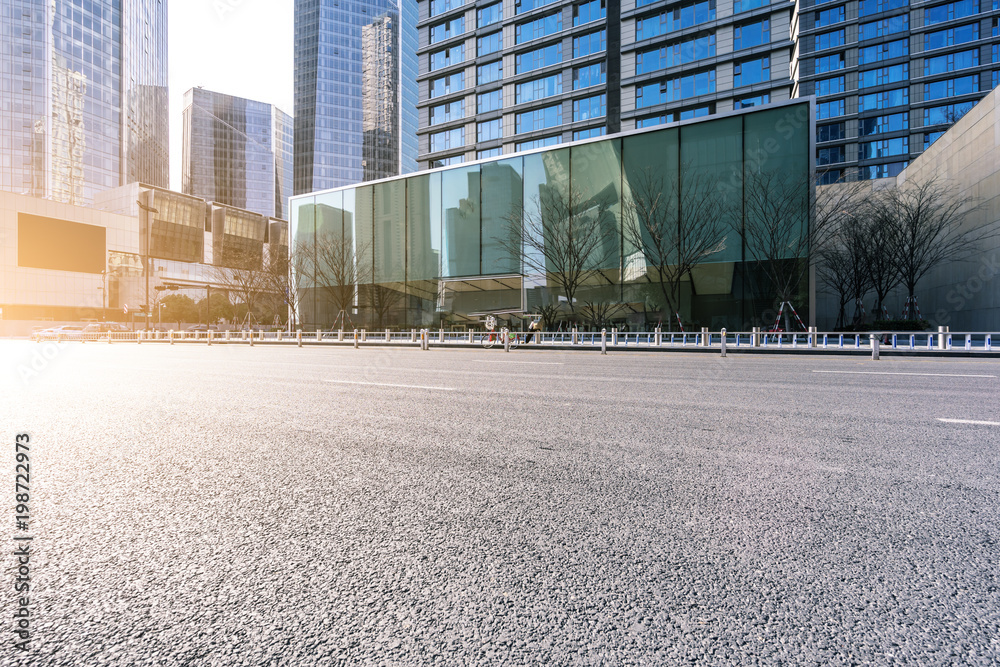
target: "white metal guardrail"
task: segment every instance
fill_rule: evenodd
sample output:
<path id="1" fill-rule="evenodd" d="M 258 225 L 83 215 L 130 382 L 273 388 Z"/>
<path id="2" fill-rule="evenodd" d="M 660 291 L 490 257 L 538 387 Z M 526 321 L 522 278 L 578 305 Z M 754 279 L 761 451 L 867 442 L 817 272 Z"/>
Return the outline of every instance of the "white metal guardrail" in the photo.
<path id="1" fill-rule="evenodd" d="M 579 331 L 533 332 L 531 343 L 525 342 L 529 332 L 510 333 L 510 347 L 546 346 L 550 348 L 595 349 L 604 346 L 617 350 L 662 349 L 712 349 L 733 351 L 758 350 L 807 350 L 884 352 L 889 350 L 912 352 L 996 352 L 993 345 L 1000 332 L 951 332 L 942 326 L 938 332 L 899 332 L 881 331 L 852 333 L 811 331 L 794 333 L 759 331 L 729 332 L 725 331 L 673 332 L 658 330 L 642 332 L 596 331 Z M 328 330 L 286 332 L 257 330 L 224 331 L 46 332 L 38 332 L 31 337 L 35 341 L 118 343 L 139 343 L 264 344 L 376 346 L 380 344 L 449 347 L 479 346 L 505 348 L 504 332 L 474 331 L 417 330 L 403 331 Z"/>

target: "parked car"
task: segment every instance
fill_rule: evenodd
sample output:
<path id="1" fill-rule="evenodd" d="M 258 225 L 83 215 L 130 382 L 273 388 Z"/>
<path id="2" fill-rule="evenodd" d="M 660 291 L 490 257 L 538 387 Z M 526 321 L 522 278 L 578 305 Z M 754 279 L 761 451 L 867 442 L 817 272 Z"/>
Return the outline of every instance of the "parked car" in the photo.
<path id="1" fill-rule="evenodd" d="M 126 332 L 130 330 L 127 327 L 119 323 L 113 322 L 90 323 L 82 330 L 86 333 L 101 332 Z"/>
<path id="2" fill-rule="evenodd" d="M 197 325 L 192 325 L 186 328 L 186 331 L 193 332 L 206 332 L 210 330 L 214 332 L 219 330 L 218 326 L 214 325 L 196 324 Z"/>

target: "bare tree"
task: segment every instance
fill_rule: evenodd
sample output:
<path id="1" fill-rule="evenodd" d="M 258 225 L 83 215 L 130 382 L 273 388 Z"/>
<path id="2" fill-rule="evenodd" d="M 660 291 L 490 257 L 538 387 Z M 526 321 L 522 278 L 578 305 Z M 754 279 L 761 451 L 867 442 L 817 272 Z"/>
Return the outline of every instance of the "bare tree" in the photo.
<path id="1" fill-rule="evenodd" d="M 681 284 L 685 277 L 689 278 L 693 269 L 711 256 L 725 249 L 725 241 L 728 229 L 723 220 L 723 206 L 716 190 L 716 184 L 705 179 L 695 179 L 683 189 L 674 178 L 668 184 L 659 170 L 645 170 L 630 180 L 630 193 L 623 202 L 623 233 L 625 241 L 641 252 L 646 264 L 643 274 L 649 282 L 659 284 L 667 310 L 668 327 L 672 330 L 673 314 L 679 314 Z"/>
<path id="2" fill-rule="evenodd" d="M 872 194 L 867 203 L 859 208 L 860 230 L 862 240 L 859 246 L 862 261 L 867 268 L 871 288 L 877 297 L 872 318 L 883 318 L 885 299 L 902 282 L 897 254 L 900 241 L 900 214 L 897 208 L 898 202 L 883 189 Z"/>
<path id="3" fill-rule="evenodd" d="M 302 243 L 285 251 L 269 253 L 263 268 L 266 276 L 268 287 L 268 292 L 272 299 L 275 312 L 283 306 L 290 315 L 292 330 L 298 327 L 298 312 L 301 294 L 295 283 L 296 277 L 303 275 L 306 267 L 306 259 Z M 285 246 L 272 246 L 273 251 Z"/>
<path id="4" fill-rule="evenodd" d="M 365 259 L 369 256 L 370 244 L 359 242 L 351 237 L 336 233 L 317 234 L 313 247 L 314 257 L 311 265 L 311 276 L 316 287 L 322 291 L 338 314 L 350 312 L 355 304 L 361 279 L 370 273 L 370 262 Z"/>
<path id="5" fill-rule="evenodd" d="M 248 314 L 253 314 L 255 307 L 262 296 L 269 292 L 270 286 L 267 272 L 261 267 L 261 255 L 257 252 L 245 249 L 227 251 L 223 265 L 215 266 L 213 271 L 216 281 L 228 292 L 239 299 L 246 307 Z"/>
<path id="6" fill-rule="evenodd" d="M 943 263 L 964 259 L 981 246 L 982 241 L 991 235 L 984 229 L 974 230 L 963 229 L 963 220 L 967 213 L 978 208 L 977 202 L 968 197 L 955 196 L 951 188 L 937 178 L 918 183 L 907 182 L 900 187 L 885 191 L 884 197 L 888 200 L 890 210 L 895 214 L 897 227 L 895 255 L 900 281 L 907 291 L 908 303 L 914 303 L 917 283 L 932 270 Z"/>
<path id="7" fill-rule="evenodd" d="M 871 288 L 871 278 L 865 261 L 863 245 L 864 241 L 862 223 L 852 215 L 841 220 L 830 236 L 829 241 L 818 253 L 817 273 L 825 287 L 838 297 L 839 305 L 835 328 L 841 328 L 847 325 L 846 307 L 848 303 L 859 304 Z M 856 308 L 852 324 L 857 325 L 860 317 Z"/>
<path id="8" fill-rule="evenodd" d="M 581 314 L 589 323 L 593 330 L 599 330 L 606 327 L 610 322 L 611 316 L 614 311 L 620 307 L 620 304 L 616 304 L 608 301 L 588 301 L 581 310 Z"/>
<path id="9" fill-rule="evenodd" d="M 603 192 L 593 198 L 585 199 L 548 187 L 539 196 L 532 198 L 531 205 L 519 207 L 507 218 L 504 233 L 495 240 L 508 256 L 524 266 L 526 272 L 544 275 L 562 290 L 572 315 L 576 313 L 575 302 L 580 288 L 596 279 L 603 279 L 608 284 L 614 284 L 602 273 L 612 260 L 617 267 L 619 234 L 617 222 L 610 210 L 615 202 L 609 194 Z"/>
<path id="10" fill-rule="evenodd" d="M 846 183 L 819 189 L 813 187 L 807 175 L 777 171 L 764 172 L 752 171 L 744 175 L 742 214 L 729 215 L 730 223 L 743 242 L 745 255 L 763 278 L 776 305 L 784 302 L 795 303 L 810 269 L 810 257 L 819 257 L 840 224 L 855 213 L 864 198 L 867 187 L 864 183 Z M 788 314 L 786 313 L 785 330 L 789 328 Z"/>

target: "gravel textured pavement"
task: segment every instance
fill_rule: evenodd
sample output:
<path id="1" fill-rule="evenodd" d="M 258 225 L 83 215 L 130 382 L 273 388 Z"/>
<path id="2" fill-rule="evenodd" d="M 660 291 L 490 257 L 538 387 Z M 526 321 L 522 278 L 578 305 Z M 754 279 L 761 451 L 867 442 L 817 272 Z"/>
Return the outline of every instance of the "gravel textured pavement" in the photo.
<path id="1" fill-rule="evenodd" d="M 8 449 L 5 468 L 13 492 L 15 433 L 31 434 L 31 649 L 26 654 L 14 648 L 14 502 L 7 501 L 0 663 L 34 665 L 216 665 L 439 664 L 1000 665 L 1000 361 L 840 358 L 798 356 L 516 351 L 70 344 L 0 341 L 0 418 Z"/>

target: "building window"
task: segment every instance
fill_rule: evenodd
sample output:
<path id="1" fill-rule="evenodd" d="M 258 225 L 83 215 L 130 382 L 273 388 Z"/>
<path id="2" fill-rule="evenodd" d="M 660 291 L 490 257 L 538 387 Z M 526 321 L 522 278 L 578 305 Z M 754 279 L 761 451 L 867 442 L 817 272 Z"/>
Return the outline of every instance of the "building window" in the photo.
<path id="1" fill-rule="evenodd" d="M 573 57 L 576 58 L 602 52 L 606 50 L 606 30 L 602 30 L 575 38 L 573 40 Z"/>
<path id="2" fill-rule="evenodd" d="M 815 39 L 814 50 L 823 50 L 836 47 L 841 46 L 845 43 L 845 30 L 841 29 L 815 35 Z"/>
<path id="3" fill-rule="evenodd" d="M 885 139 L 876 141 L 860 143 L 860 159 L 871 159 L 908 154 L 908 137 L 896 137 L 898 138 Z"/>
<path id="4" fill-rule="evenodd" d="M 945 124 L 951 124 L 958 121 L 961 118 L 974 106 L 975 102 L 968 102 L 964 103 L 932 107 L 924 108 L 923 125 L 926 126 Z"/>
<path id="5" fill-rule="evenodd" d="M 502 49 L 502 36 L 500 31 L 477 38 L 477 55 L 483 56 L 498 52 Z"/>
<path id="6" fill-rule="evenodd" d="M 606 95 L 602 94 L 595 96 L 573 101 L 573 122 L 593 119 L 606 116 Z"/>
<path id="7" fill-rule="evenodd" d="M 590 2 L 586 2 L 574 5 L 573 12 L 573 25 L 576 26 L 606 18 L 606 4 L 605 0 L 591 0 Z"/>
<path id="8" fill-rule="evenodd" d="M 499 81 L 502 77 L 502 61 L 498 60 L 484 65 L 477 66 L 477 84 L 481 85 Z"/>
<path id="9" fill-rule="evenodd" d="M 588 139 L 606 135 L 606 129 L 603 125 L 599 127 L 596 127 L 578 131 L 574 131 L 573 136 L 573 140 Z"/>
<path id="10" fill-rule="evenodd" d="M 924 50 L 927 51 L 948 46 L 978 40 L 979 38 L 979 23 L 973 23 L 965 25 L 938 31 L 925 33 L 924 38 Z"/>
<path id="11" fill-rule="evenodd" d="M 535 50 L 515 55 L 515 73 L 519 74 L 562 62 L 562 43 L 558 42 Z"/>
<path id="12" fill-rule="evenodd" d="M 503 17 L 502 12 L 502 1 L 491 5 L 477 9 L 477 25 L 481 28 L 494 24 L 501 21 Z"/>
<path id="13" fill-rule="evenodd" d="M 515 15 L 530 11 L 550 4 L 557 0 L 515 0 Z"/>
<path id="14" fill-rule="evenodd" d="M 515 132 L 519 134 L 552 127 L 557 126 L 562 124 L 562 104 L 557 104 L 552 106 L 528 111 L 516 114 L 515 119 Z"/>
<path id="15" fill-rule="evenodd" d="M 429 92 L 432 99 L 439 96 L 464 90 L 464 72 L 460 72 L 436 79 L 430 81 Z"/>
<path id="16" fill-rule="evenodd" d="M 678 100 L 703 94 L 714 93 L 716 84 L 715 69 L 701 72 L 636 87 L 636 108 L 641 108 Z"/>
<path id="17" fill-rule="evenodd" d="M 460 63 L 465 60 L 464 53 L 464 43 L 439 51 L 430 54 L 430 71 L 432 71 L 445 67 Z"/>
<path id="18" fill-rule="evenodd" d="M 845 123 L 841 122 L 824 125 L 818 125 L 816 129 L 817 131 L 816 143 L 840 140 L 845 138 Z"/>
<path id="19" fill-rule="evenodd" d="M 699 2 L 690 3 L 673 8 L 657 14 L 637 19 L 635 24 L 636 30 L 636 40 L 642 40 L 714 20 L 716 16 L 716 0 L 703 0 Z"/>
<path id="20" fill-rule="evenodd" d="M 844 54 L 842 52 L 815 58 L 815 73 L 822 73 L 845 68 Z"/>
<path id="21" fill-rule="evenodd" d="M 502 119 L 498 119 L 477 123 L 477 142 L 483 142 L 502 138 Z"/>
<path id="22" fill-rule="evenodd" d="M 734 75 L 734 86 L 738 87 L 770 80 L 769 57 L 766 56 L 762 58 L 735 63 L 733 71 Z"/>
<path id="23" fill-rule="evenodd" d="M 636 73 L 641 74 L 696 61 L 716 54 L 716 36 L 712 34 L 685 41 L 663 46 L 636 54 Z"/>
<path id="24" fill-rule="evenodd" d="M 909 103 L 908 96 L 909 88 L 897 89 L 864 95 L 858 95 L 859 111 L 864 111 L 888 108 L 898 106 L 906 105 Z"/>
<path id="25" fill-rule="evenodd" d="M 817 150 L 817 158 L 816 162 L 817 166 L 840 163 L 845 161 L 844 146 L 835 146 L 833 147 L 821 148 Z"/>
<path id="26" fill-rule="evenodd" d="M 845 76 L 841 76 L 818 80 L 815 83 L 815 94 L 818 96 L 824 96 L 844 92 L 845 88 Z"/>
<path id="27" fill-rule="evenodd" d="M 924 25 L 926 26 L 974 15 L 979 13 L 979 0 L 959 0 L 959 1 L 924 9 Z"/>
<path id="28" fill-rule="evenodd" d="M 816 105 L 816 111 L 817 119 L 830 118 L 845 115 L 845 99 L 839 99 L 825 102 L 818 102 Z"/>
<path id="29" fill-rule="evenodd" d="M 430 5 L 430 16 L 432 17 L 463 5 L 466 0 L 431 0 Z"/>
<path id="30" fill-rule="evenodd" d="M 429 113 L 429 124 L 434 125 L 458 119 L 464 118 L 464 99 L 453 102 L 437 106 L 431 107 Z"/>
<path id="31" fill-rule="evenodd" d="M 861 24 L 858 37 L 862 40 L 867 40 L 879 38 L 898 33 L 903 32 L 909 29 L 908 20 L 909 14 L 903 14 L 901 15 Z"/>
<path id="32" fill-rule="evenodd" d="M 542 78 L 515 85 L 515 104 L 530 102 L 563 93 L 562 81 L 562 73 Z"/>
<path id="33" fill-rule="evenodd" d="M 573 73 L 573 89 L 576 90 L 596 85 L 600 85 L 606 83 L 606 63 L 603 61 L 578 68 L 574 68 Z"/>
<path id="34" fill-rule="evenodd" d="M 902 39 L 859 49 L 859 64 L 863 65 L 883 61 L 908 55 L 909 49 L 908 47 L 909 43 L 908 39 Z"/>
<path id="35" fill-rule="evenodd" d="M 859 176 L 861 180 L 869 180 L 883 178 L 893 178 L 899 175 L 903 171 L 909 162 L 894 162 L 890 163 L 877 165 L 869 165 L 859 169 Z"/>
<path id="36" fill-rule="evenodd" d="M 502 107 L 502 91 L 500 89 L 477 95 L 477 113 L 485 113 L 501 109 Z"/>
<path id="37" fill-rule="evenodd" d="M 946 132 L 942 131 L 937 131 L 935 132 L 924 133 L 923 149 L 926 150 L 941 136 Z"/>
<path id="38" fill-rule="evenodd" d="M 455 129 L 437 133 L 429 134 L 430 144 L 430 152 L 436 152 L 464 146 L 464 128 L 455 128 Z"/>
<path id="39" fill-rule="evenodd" d="M 769 19 L 764 19 L 763 21 L 734 27 L 734 50 L 738 50 L 758 46 L 770 42 Z"/>
<path id="40" fill-rule="evenodd" d="M 972 75 L 950 79 L 924 84 L 924 100 L 931 100 L 979 92 L 979 74 Z"/>
<path id="41" fill-rule="evenodd" d="M 521 24 L 515 26 L 515 43 L 518 44 L 547 36 L 553 34 L 562 30 L 562 14 L 559 12 L 533 20 L 527 23 Z"/>
<path id="42" fill-rule="evenodd" d="M 530 150 L 532 149 L 557 145 L 562 142 L 561 136 L 556 135 L 537 139 L 530 141 L 517 143 L 515 146 L 516 151 Z"/>
<path id="43" fill-rule="evenodd" d="M 940 74 L 979 65 L 979 48 L 970 50 L 947 54 L 935 57 L 925 58 L 924 63 L 924 76 Z M 996 54 L 998 45 L 993 45 L 994 54 Z"/>
<path id="44" fill-rule="evenodd" d="M 892 132 L 903 131 L 909 129 L 908 116 L 908 112 L 891 114 L 859 119 L 859 132 L 860 136 L 868 136 Z"/>
<path id="45" fill-rule="evenodd" d="M 477 159 L 484 159 L 488 158 L 499 157 L 502 153 L 502 149 L 499 147 L 489 149 L 477 151 Z"/>
<path id="46" fill-rule="evenodd" d="M 832 170 L 827 170 L 821 173 L 818 180 L 818 185 L 829 185 L 838 183 L 842 177 L 842 170 L 838 169 L 830 169 Z"/>
<path id="47" fill-rule="evenodd" d="M 734 0 L 734 14 L 736 14 L 765 6 L 770 4 L 770 0 Z"/>
<path id="48" fill-rule="evenodd" d="M 822 27 L 842 22 L 845 20 L 845 6 L 839 6 L 832 8 L 815 12 L 815 27 Z"/>
<path id="49" fill-rule="evenodd" d="M 859 88 L 867 88 L 882 85 L 901 82 L 908 80 L 909 76 L 907 63 L 859 72 Z"/>
<path id="50" fill-rule="evenodd" d="M 859 4 L 859 16 L 865 16 L 900 8 L 907 7 L 910 0 L 861 0 Z"/>
<path id="51" fill-rule="evenodd" d="M 736 100 L 734 107 L 737 109 L 741 109 L 754 107 L 766 104 L 770 102 L 770 97 L 768 93 L 764 93 L 764 94 L 756 96 L 744 98 Z"/>
<path id="52" fill-rule="evenodd" d="M 430 27 L 430 43 L 433 44 L 461 34 L 465 32 L 464 23 L 464 17 L 459 17 L 434 26 Z"/>

